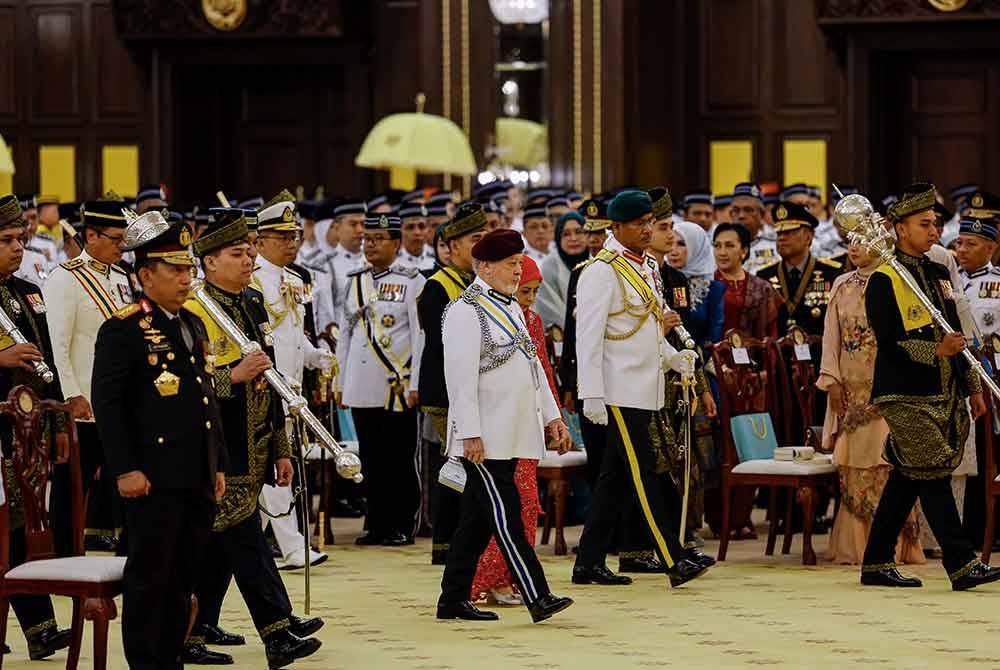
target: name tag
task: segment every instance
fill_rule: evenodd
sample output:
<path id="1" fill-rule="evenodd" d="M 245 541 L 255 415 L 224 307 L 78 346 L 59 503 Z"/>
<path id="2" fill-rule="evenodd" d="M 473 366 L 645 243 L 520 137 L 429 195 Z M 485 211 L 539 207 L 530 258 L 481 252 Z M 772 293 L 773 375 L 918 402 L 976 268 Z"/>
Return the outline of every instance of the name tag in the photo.
<path id="1" fill-rule="evenodd" d="M 798 344 L 794 346 L 794 351 L 797 361 L 811 361 L 811 352 L 808 344 L 802 343 L 804 344 Z"/>
<path id="2" fill-rule="evenodd" d="M 734 363 L 738 365 L 750 365 L 751 363 L 747 349 L 743 347 L 734 347 L 732 350 Z"/>

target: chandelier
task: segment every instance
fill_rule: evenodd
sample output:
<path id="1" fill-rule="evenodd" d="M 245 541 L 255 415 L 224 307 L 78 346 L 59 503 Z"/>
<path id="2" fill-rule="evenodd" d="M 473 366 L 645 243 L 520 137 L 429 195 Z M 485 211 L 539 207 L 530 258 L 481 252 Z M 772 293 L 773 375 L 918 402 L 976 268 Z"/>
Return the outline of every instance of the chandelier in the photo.
<path id="1" fill-rule="evenodd" d="M 499 23 L 508 24 L 530 24 L 539 23 L 548 19 L 548 9 L 549 0 L 489 0 L 489 4 L 493 14 Z"/>

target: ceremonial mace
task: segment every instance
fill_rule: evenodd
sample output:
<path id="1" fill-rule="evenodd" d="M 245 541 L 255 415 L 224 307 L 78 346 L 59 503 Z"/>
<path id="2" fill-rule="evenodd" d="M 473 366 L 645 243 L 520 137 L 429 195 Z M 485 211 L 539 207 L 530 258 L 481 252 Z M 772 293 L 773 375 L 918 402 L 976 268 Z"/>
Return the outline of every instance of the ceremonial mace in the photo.
<path id="1" fill-rule="evenodd" d="M 16 344 L 30 344 L 7 313 L 6 308 L 0 308 L 0 334 L 9 337 Z M 54 376 L 51 370 L 43 360 L 33 360 L 31 364 L 36 374 L 46 383 L 50 383 L 54 380 Z M 12 308 L 19 308 L 20 304 L 12 297 Z"/>
<path id="2" fill-rule="evenodd" d="M 689 502 L 691 468 L 692 430 L 692 413 L 693 409 L 691 393 L 695 384 L 695 375 L 682 375 L 679 383 L 682 393 L 682 398 L 679 404 L 684 413 L 684 436 L 682 448 L 684 459 L 684 482 L 681 513 L 679 527 L 679 540 L 683 548 L 686 540 L 686 526 Z"/>
<path id="3" fill-rule="evenodd" d="M 873 207 L 870 201 L 861 194 L 855 194 L 844 197 L 835 184 L 834 187 L 842 198 L 833 211 L 835 219 L 848 234 L 850 241 L 864 246 L 883 263 L 887 264 L 892 268 L 919 300 L 922 305 L 945 334 L 952 334 L 956 332 L 916 282 L 910 273 L 894 256 L 895 241 L 885 226 L 885 220 Z M 969 349 L 965 348 L 961 353 L 967 362 L 996 399 L 1000 401 L 1000 388 Z"/>

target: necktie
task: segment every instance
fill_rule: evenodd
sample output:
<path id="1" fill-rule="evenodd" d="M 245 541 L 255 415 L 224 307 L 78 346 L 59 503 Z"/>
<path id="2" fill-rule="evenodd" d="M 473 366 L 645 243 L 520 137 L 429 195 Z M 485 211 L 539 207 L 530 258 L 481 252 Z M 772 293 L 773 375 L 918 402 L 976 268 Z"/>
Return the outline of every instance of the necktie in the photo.
<path id="1" fill-rule="evenodd" d="M 790 296 L 794 296 L 801 281 L 801 271 L 797 268 L 793 268 L 788 272 L 789 282 L 789 286 L 788 288 Z"/>

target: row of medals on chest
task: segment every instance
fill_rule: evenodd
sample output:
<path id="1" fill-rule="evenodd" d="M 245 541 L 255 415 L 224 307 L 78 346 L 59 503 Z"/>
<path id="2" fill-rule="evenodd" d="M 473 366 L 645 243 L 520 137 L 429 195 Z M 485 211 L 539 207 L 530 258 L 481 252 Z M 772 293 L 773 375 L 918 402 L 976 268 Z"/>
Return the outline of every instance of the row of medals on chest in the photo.
<path id="1" fill-rule="evenodd" d="M 803 297 L 802 302 L 805 306 L 810 308 L 810 316 L 813 318 L 819 318 L 822 314 L 822 307 L 826 306 L 829 302 L 829 287 L 825 278 L 820 270 L 814 270 L 808 287 Z M 773 276 L 769 280 L 775 290 L 781 293 L 781 284 L 778 276 Z"/>

